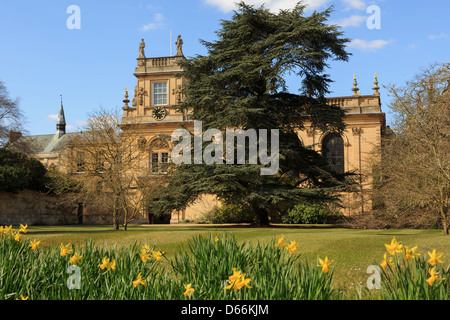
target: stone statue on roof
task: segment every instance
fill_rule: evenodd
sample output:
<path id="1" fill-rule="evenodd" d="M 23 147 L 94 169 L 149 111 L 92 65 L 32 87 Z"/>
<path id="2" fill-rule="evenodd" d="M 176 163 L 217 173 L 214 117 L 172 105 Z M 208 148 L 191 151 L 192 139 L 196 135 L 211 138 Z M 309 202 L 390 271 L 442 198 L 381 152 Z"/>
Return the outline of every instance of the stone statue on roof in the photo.
<path id="1" fill-rule="evenodd" d="M 140 44 L 139 47 L 139 58 L 146 58 L 145 55 L 144 50 L 145 46 L 144 39 L 142 39 Z"/>
<path id="2" fill-rule="evenodd" d="M 178 35 L 178 37 L 176 43 L 175 43 L 177 47 L 177 56 L 183 56 L 182 48 L 183 42 L 182 38 L 181 40 L 181 35 Z"/>

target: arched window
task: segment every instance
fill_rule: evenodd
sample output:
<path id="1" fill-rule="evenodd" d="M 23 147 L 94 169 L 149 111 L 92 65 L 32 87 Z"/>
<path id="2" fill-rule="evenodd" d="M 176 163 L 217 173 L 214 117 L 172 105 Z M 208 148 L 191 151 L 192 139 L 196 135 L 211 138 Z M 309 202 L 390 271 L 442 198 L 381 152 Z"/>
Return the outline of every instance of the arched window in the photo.
<path id="1" fill-rule="evenodd" d="M 322 153 L 329 163 L 334 171 L 338 173 L 344 173 L 345 169 L 344 168 L 344 142 L 343 138 L 339 135 L 335 133 L 331 133 L 326 136 L 323 140 L 322 145 Z"/>

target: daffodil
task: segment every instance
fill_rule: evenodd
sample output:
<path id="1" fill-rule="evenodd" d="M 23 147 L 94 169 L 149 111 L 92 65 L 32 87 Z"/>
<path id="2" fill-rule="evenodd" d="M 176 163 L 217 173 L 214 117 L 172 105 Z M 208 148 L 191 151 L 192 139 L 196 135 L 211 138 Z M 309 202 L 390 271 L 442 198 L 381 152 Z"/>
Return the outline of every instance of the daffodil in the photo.
<path id="1" fill-rule="evenodd" d="M 252 280 L 249 278 L 245 278 L 245 274 L 243 274 L 239 280 L 240 281 L 237 281 L 235 285 L 236 289 L 234 290 L 238 290 L 245 286 L 246 287 L 250 289 L 252 288 L 248 283 Z"/>
<path id="2" fill-rule="evenodd" d="M 184 286 L 186 290 L 183 294 L 188 297 L 190 296 L 190 293 L 196 291 L 191 287 L 191 283 L 188 283 L 190 284 Z"/>
<path id="3" fill-rule="evenodd" d="M 402 244 L 399 244 L 395 238 L 395 236 L 391 241 L 391 243 L 389 244 L 385 244 L 385 246 L 388 252 L 392 255 L 393 255 L 397 252 L 401 252 L 401 250 L 403 246 Z"/>
<path id="4" fill-rule="evenodd" d="M 110 262 L 110 258 L 104 257 L 102 261 L 102 264 L 97 265 L 103 270 L 103 269 L 107 269 L 108 271 L 115 270 L 116 262 L 113 258 Z"/>
<path id="5" fill-rule="evenodd" d="M 112 259 L 109 265 L 109 269 L 107 270 L 116 270 L 116 263 L 115 259 Z"/>
<path id="6" fill-rule="evenodd" d="M 239 279 L 240 278 L 242 274 L 240 270 L 238 272 L 236 268 L 234 268 L 232 269 L 233 273 L 230 277 L 229 275 L 229 281 L 232 282 Z"/>
<path id="7" fill-rule="evenodd" d="M 291 241 L 289 245 L 285 248 L 290 252 L 288 253 L 292 253 L 297 250 L 297 245 L 298 245 L 295 240 L 293 241 Z"/>
<path id="8" fill-rule="evenodd" d="M 217 241 L 218 243 L 219 239 L 216 235 L 215 240 L 216 243 Z"/>
<path id="9" fill-rule="evenodd" d="M 228 278 L 230 279 L 226 281 L 230 284 L 224 288 L 225 290 L 234 289 L 235 291 L 239 290 L 244 287 L 244 286 L 248 288 L 252 288 L 248 283 L 252 280 L 249 278 L 245 279 L 245 274 L 235 268 L 233 268 L 233 274 Z"/>
<path id="10" fill-rule="evenodd" d="M 332 264 L 334 260 L 329 261 L 327 257 L 323 260 L 319 258 L 319 265 L 316 265 L 322 268 L 322 272 L 327 273 L 329 272 L 331 265 Z"/>
<path id="11" fill-rule="evenodd" d="M 28 228 L 27 223 L 25 226 L 21 224 L 20 223 L 20 227 L 19 232 L 27 233 L 27 226 Z"/>
<path id="12" fill-rule="evenodd" d="M 3 229 L 3 234 L 6 235 L 11 235 L 9 234 L 13 232 L 12 229 L 12 225 L 8 226 L 10 227 L 5 226 Z"/>
<path id="13" fill-rule="evenodd" d="M 73 264 L 71 265 L 77 265 L 80 261 L 81 263 L 82 257 L 83 256 L 78 256 L 78 254 L 76 251 L 73 256 L 70 258 L 69 262 Z"/>
<path id="14" fill-rule="evenodd" d="M 72 253 L 73 250 L 71 249 L 69 249 L 70 243 L 65 246 L 63 245 L 65 244 L 61 243 L 60 248 L 61 252 L 60 253 L 61 256 L 66 256 L 68 254 Z"/>
<path id="15" fill-rule="evenodd" d="M 28 296 L 26 297 L 25 297 L 22 295 L 20 295 L 20 299 L 18 298 L 15 299 L 18 300 L 28 300 Z"/>
<path id="16" fill-rule="evenodd" d="M 35 238 L 34 240 L 32 240 L 29 246 L 30 246 L 32 250 L 36 250 L 39 245 L 41 241 L 37 241 Z"/>
<path id="17" fill-rule="evenodd" d="M 405 255 L 404 259 L 408 261 L 417 257 L 421 255 L 414 252 L 417 250 L 417 246 L 413 247 L 414 248 L 410 248 L 406 246 L 404 248 Z"/>
<path id="18" fill-rule="evenodd" d="M 445 278 L 438 278 L 438 275 L 439 273 L 435 271 L 435 268 L 431 268 L 433 269 L 429 269 L 430 279 L 429 277 L 426 281 L 431 287 L 435 281 L 438 281 L 445 280 Z"/>
<path id="19" fill-rule="evenodd" d="M 162 260 L 162 256 L 164 252 L 162 252 L 159 250 L 157 251 L 152 251 L 152 256 L 157 260 L 155 261 L 160 261 Z"/>
<path id="20" fill-rule="evenodd" d="M 147 262 L 145 261 L 150 260 L 150 254 L 148 254 L 145 252 L 141 251 L 140 254 L 140 255 L 142 262 Z"/>
<path id="21" fill-rule="evenodd" d="M 393 262 L 393 258 L 389 258 L 388 260 L 387 255 L 387 253 L 385 253 L 384 256 L 384 260 L 380 265 L 384 270 L 388 265 L 392 266 L 394 265 Z"/>
<path id="22" fill-rule="evenodd" d="M 142 278 L 142 274 L 140 272 L 137 279 L 138 280 L 136 280 L 132 282 L 134 287 L 136 287 L 140 284 L 146 286 L 146 280 Z"/>
<path id="23" fill-rule="evenodd" d="M 18 232 L 14 234 L 14 237 L 15 241 L 20 241 L 21 236 L 22 235 Z"/>
<path id="24" fill-rule="evenodd" d="M 287 244 L 283 241 L 284 237 L 282 234 L 281 237 L 277 239 L 277 245 L 279 245 L 283 247 Z"/>
<path id="25" fill-rule="evenodd" d="M 441 261 L 440 259 L 443 254 L 443 253 L 436 254 L 436 249 L 432 249 L 434 250 L 430 253 L 429 251 L 428 254 L 430 258 L 428 261 L 429 264 L 434 265 L 438 263 L 443 263 L 442 259 Z"/>

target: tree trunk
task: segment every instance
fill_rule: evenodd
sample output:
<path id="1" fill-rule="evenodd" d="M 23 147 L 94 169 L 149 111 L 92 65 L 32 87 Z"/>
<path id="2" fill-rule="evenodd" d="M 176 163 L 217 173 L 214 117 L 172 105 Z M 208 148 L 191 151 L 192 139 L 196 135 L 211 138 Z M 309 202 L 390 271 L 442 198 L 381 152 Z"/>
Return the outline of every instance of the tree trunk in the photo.
<path id="1" fill-rule="evenodd" d="M 265 227 L 270 225 L 269 218 L 268 210 L 264 208 L 258 207 L 253 207 L 253 209 L 255 213 L 254 226 L 259 227 Z"/>

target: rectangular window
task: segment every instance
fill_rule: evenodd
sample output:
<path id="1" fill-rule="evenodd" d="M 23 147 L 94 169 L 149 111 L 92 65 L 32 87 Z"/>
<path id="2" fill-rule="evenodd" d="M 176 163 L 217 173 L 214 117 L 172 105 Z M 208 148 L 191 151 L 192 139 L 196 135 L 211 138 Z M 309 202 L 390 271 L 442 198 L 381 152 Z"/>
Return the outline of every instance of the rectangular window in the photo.
<path id="1" fill-rule="evenodd" d="M 162 152 L 161 155 L 161 172 L 167 172 L 168 165 L 169 161 L 169 154 L 166 152 Z"/>
<path id="2" fill-rule="evenodd" d="M 169 153 L 167 152 L 163 152 L 159 153 L 155 152 L 151 152 L 151 172 L 156 173 L 163 173 L 167 172 L 167 170 L 169 163 Z"/>
<path id="3" fill-rule="evenodd" d="M 154 172 L 158 172 L 159 170 L 159 154 L 157 153 L 152 153 L 151 156 L 151 171 Z"/>
<path id="4" fill-rule="evenodd" d="M 167 82 L 154 82 L 153 85 L 152 89 L 153 105 L 167 105 Z"/>
<path id="5" fill-rule="evenodd" d="M 84 152 L 76 152 L 76 172 L 79 173 L 84 172 L 85 168 Z"/>

